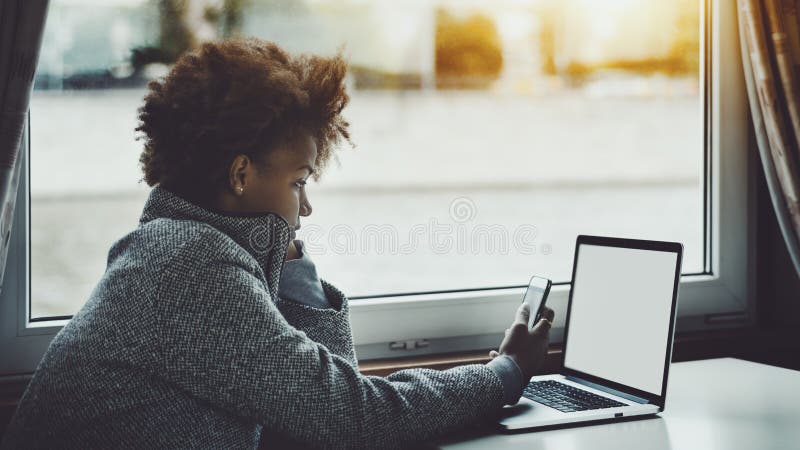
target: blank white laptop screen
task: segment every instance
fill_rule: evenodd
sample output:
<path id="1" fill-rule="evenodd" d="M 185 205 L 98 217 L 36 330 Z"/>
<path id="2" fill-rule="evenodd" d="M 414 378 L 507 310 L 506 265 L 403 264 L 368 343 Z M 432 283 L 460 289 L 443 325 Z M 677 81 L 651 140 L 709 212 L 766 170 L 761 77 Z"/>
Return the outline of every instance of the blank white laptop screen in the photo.
<path id="1" fill-rule="evenodd" d="M 566 367 L 657 395 L 661 395 L 677 259 L 678 253 L 581 244 L 576 263 L 564 363 Z"/>

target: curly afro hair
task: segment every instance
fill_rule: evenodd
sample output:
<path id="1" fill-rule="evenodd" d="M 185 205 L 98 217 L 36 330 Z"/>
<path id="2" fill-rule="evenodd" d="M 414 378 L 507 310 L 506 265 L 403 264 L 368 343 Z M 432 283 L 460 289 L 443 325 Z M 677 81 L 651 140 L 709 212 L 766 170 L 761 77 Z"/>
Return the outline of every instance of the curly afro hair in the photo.
<path id="1" fill-rule="evenodd" d="M 148 85 L 149 91 L 139 112 L 139 124 L 135 131 L 143 133 L 144 149 L 139 159 L 144 175 L 143 179 L 150 187 L 159 184 L 188 199 L 200 203 L 208 201 L 224 188 L 233 158 L 240 153 L 262 163 L 273 148 L 300 133 L 309 133 L 316 142 L 318 152 L 314 177 L 317 181 L 342 138 L 351 144 L 347 122 L 340 114 L 349 101 L 344 85 L 346 63 L 340 54 L 330 58 L 311 55 L 292 56 L 273 43 L 253 38 L 206 43 L 180 57 L 163 80 L 153 80 Z"/>

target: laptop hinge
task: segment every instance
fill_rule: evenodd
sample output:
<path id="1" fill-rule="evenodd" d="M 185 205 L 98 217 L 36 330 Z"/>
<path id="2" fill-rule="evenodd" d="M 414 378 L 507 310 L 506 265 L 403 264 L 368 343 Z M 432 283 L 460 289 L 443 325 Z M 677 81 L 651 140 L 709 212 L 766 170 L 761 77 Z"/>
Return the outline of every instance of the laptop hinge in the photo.
<path id="1" fill-rule="evenodd" d="M 566 379 L 592 388 L 600 390 L 609 394 L 624 398 L 637 403 L 642 404 L 649 404 L 650 402 L 646 399 L 641 398 L 630 394 L 595 383 L 573 376 L 568 375 L 564 375 Z"/>

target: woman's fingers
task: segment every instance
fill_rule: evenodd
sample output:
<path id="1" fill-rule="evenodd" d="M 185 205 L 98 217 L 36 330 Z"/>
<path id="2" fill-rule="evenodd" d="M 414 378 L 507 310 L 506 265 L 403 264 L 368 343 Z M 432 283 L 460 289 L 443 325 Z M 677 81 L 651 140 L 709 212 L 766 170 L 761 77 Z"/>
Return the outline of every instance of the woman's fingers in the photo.
<path id="1" fill-rule="evenodd" d="M 550 321 L 552 322 L 554 318 L 554 311 L 550 308 L 546 306 L 543 309 L 542 313 L 542 317 L 546 318 Z"/>
<path id="2" fill-rule="evenodd" d="M 539 334 L 548 335 L 552 325 L 551 318 L 543 317 L 534 327 L 531 331 L 532 334 Z"/>
<path id="3" fill-rule="evenodd" d="M 516 312 L 515 319 L 514 323 L 521 323 L 527 326 L 528 321 L 530 316 L 530 306 L 527 302 L 523 302 L 518 308 Z"/>
<path id="4" fill-rule="evenodd" d="M 492 349 L 489 353 L 489 354 L 492 359 L 500 355 L 499 354 L 497 351 L 493 350 Z"/>

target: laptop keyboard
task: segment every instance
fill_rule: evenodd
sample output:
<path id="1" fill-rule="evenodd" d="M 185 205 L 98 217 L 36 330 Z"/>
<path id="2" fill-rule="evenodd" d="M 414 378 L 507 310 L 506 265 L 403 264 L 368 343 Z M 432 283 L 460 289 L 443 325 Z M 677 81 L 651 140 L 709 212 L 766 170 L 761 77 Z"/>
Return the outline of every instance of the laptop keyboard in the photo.
<path id="1" fill-rule="evenodd" d="M 627 405 L 557 381 L 551 380 L 530 382 L 525 388 L 523 392 L 523 396 L 529 399 L 545 405 L 563 412 L 570 412 L 609 408 Z"/>

